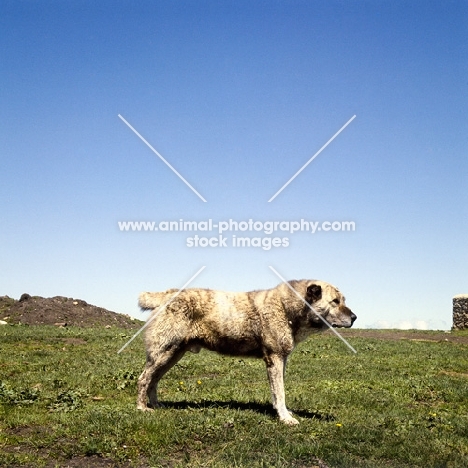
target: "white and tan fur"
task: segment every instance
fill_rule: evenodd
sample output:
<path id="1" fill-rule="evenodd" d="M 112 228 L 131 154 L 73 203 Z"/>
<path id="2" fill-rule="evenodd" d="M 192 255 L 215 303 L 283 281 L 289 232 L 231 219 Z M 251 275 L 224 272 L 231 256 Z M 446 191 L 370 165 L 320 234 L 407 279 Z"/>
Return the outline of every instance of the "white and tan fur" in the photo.
<path id="1" fill-rule="evenodd" d="M 299 298 L 284 282 L 272 289 L 240 293 L 216 291 L 207 289 L 185 289 L 175 297 L 177 289 L 154 293 L 146 292 L 140 295 L 139 304 L 142 309 L 153 310 L 145 335 L 147 360 L 145 369 L 139 378 L 137 408 L 141 410 L 150 410 L 158 406 L 157 393 L 158 382 L 168 370 L 182 358 L 186 351 L 197 352 L 202 348 L 233 356 L 248 356 L 261 358 L 265 361 L 272 395 L 272 401 L 281 421 L 290 425 L 299 423 L 285 407 L 284 376 L 287 358 L 297 344 L 313 333 L 328 329 L 317 313 L 333 327 L 351 327 L 356 317 L 345 304 L 345 299 L 338 289 L 330 284 L 316 280 L 289 281 L 290 286 L 298 293 Z M 311 305 L 313 309 L 307 306 L 301 298 Z M 165 308 L 158 309 L 168 302 Z"/>

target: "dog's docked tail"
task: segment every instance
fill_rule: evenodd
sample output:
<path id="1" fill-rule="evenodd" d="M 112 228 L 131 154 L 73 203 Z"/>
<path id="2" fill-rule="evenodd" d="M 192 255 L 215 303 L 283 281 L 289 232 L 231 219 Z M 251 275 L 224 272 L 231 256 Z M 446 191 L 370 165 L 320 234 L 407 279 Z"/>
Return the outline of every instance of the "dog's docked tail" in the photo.
<path id="1" fill-rule="evenodd" d="M 155 309 L 159 307 L 169 301 L 175 294 L 179 290 L 175 289 L 171 289 L 164 292 L 143 292 L 139 295 L 139 299 L 138 303 L 140 308 L 143 310 L 150 310 Z"/>

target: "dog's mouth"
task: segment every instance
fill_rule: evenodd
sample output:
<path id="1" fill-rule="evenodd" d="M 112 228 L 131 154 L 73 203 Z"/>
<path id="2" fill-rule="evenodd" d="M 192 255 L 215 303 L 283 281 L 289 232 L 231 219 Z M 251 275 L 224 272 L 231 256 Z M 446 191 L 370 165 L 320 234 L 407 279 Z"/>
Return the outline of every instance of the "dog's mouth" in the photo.
<path id="1" fill-rule="evenodd" d="M 333 327 L 331 328 L 350 328 L 352 325 L 352 323 L 344 325 L 345 324 L 338 324 L 334 323 L 330 325 Z"/>
<path id="2" fill-rule="evenodd" d="M 323 329 L 332 328 L 352 328 L 354 321 L 352 317 L 351 320 L 343 320 L 343 321 L 338 318 L 327 317 L 329 318 L 325 318 L 319 322 L 318 321 L 311 322 L 311 325 L 315 328 Z"/>

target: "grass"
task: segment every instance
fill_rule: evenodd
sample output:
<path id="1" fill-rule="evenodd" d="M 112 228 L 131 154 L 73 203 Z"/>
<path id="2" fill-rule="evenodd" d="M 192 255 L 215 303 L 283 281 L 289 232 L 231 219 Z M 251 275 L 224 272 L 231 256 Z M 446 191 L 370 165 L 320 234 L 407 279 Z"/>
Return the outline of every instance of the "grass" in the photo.
<path id="1" fill-rule="evenodd" d="M 130 338 L 132 332 L 118 329 L 99 329 L 5 326 L 0 329 L 0 466 L 66 466 L 67 461 L 81 462 L 71 466 L 222 467 L 314 467 L 321 460 L 330 467 L 468 467 L 468 345 L 442 341 L 384 340 L 362 337 L 348 339 L 358 352 L 355 356 L 331 334 L 314 337 L 299 346 L 289 360 L 286 382 L 287 404 L 302 424 L 293 428 L 279 424 L 271 409 L 270 394 L 262 360 L 231 358 L 204 351 L 197 355 L 189 354 L 161 380 L 159 397 L 167 406 L 151 414 L 136 412 L 136 380 L 144 365 L 143 341 L 139 337 L 119 356 L 116 351 Z"/>

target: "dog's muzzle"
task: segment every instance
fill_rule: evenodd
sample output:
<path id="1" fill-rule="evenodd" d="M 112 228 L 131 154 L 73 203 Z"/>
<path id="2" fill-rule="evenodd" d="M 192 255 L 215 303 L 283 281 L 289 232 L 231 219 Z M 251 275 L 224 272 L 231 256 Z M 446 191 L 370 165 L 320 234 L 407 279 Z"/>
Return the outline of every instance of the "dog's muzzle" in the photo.
<path id="1" fill-rule="evenodd" d="M 333 323 L 330 325 L 334 328 L 348 328 L 352 327 L 353 324 L 357 318 L 357 317 L 354 313 L 350 312 L 350 317 L 349 315 L 350 321 L 351 322 L 347 325 L 345 325 Z"/>

